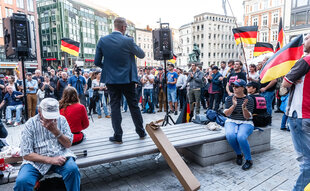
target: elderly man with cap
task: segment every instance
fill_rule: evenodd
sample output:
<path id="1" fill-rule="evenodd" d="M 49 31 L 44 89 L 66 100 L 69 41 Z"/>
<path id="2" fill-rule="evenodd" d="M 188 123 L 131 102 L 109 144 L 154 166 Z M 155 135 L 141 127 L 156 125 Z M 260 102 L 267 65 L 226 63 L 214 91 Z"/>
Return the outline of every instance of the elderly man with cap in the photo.
<path id="1" fill-rule="evenodd" d="M 252 119 L 252 115 L 254 107 L 254 103 L 253 99 L 245 94 L 244 91 L 246 86 L 246 82 L 242 79 L 238 79 L 231 83 L 233 90 L 233 94 L 230 96 L 228 96 L 225 102 L 225 108 L 224 113 L 227 117 L 227 119 L 224 126 L 225 128 L 226 139 L 233 149 L 237 155 L 236 163 L 239 165 L 243 165 L 242 168 L 244 171 L 250 169 L 253 163 L 252 162 L 250 146 L 247 139 L 249 135 L 251 135 L 254 129 L 253 123 L 251 119 Z M 243 164 L 243 155 L 245 156 L 246 162 Z"/>
<path id="2" fill-rule="evenodd" d="M 37 97 L 36 93 L 38 89 L 38 81 L 34 79 L 32 79 L 32 74 L 31 72 L 27 72 L 26 75 L 26 93 L 27 97 L 28 111 L 28 118 L 33 117 L 35 115 L 37 103 Z"/>
<path id="3" fill-rule="evenodd" d="M 39 108 L 39 114 L 29 119 L 26 123 L 22 132 L 21 149 L 21 157 L 22 155 L 24 160 L 18 175 L 14 189 L 15 191 L 24 190 L 32 190 L 37 180 L 50 171 L 56 172 L 61 175 L 67 190 L 78 191 L 80 190 L 80 175 L 79 170 L 75 162 L 75 155 L 68 149 L 71 145 L 73 140 L 73 135 L 65 117 L 60 115 L 59 110 L 59 104 L 57 100 L 53 98 L 46 98 L 41 101 Z"/>

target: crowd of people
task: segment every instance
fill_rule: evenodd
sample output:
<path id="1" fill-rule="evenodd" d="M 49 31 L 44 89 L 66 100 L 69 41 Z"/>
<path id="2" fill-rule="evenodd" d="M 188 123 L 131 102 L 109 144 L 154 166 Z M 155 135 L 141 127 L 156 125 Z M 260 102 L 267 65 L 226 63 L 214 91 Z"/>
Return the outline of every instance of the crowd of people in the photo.
<path id="1" fill-rule="evenodd" d="M 66 186 L 67 190 L 80 190 L 80 174 L 77 166 L 74 161 L 75 155 L 68 149 L 71 145 L 81 143 L 85 136 L 82 131 L 89 126 L 88 115 L 95 113 L 102 119 L 102 108 L 106 118 L 111 118 L 114 135 L 108 139 L 113 143 L 122 144 L 123 131 L 121 125 L 122 119 L 121 110 L 126 113 L 128 105 L 138 138 L 144 139 L 147 135 L 143 126 L 143 119 L 141 113 L 152 113 L 165 111 L 175 115 L 189 103 L 191 116 L 200 114 L 201 108 L 212 110 L 227 117 L 224 127 L 227 140 L 237 155 L 236 163 L 242 166 L 242 170 L 248 170 L 253 165 L 248 137 L 256 127 L 271 125 L 274 105 L 278 106 L 276 112 L 284 112 L 288 106 L 288 116 L 283 114 L 281 130 L 292 130 L 293 141 L 295 148 L 303 161 L 301 165 L 301 174 L 294 188 L 304 188 L 309 178 L 309 149 L 308 145 L 309 137 L 308 127 L 310 122 L 306 120 L 310 115 L 309 106 L 304 104 L 310 100 L 307 90 L 303 88 L 304 84 L 309 83 L 310 56 L 300 59 L 293 68 L 285 77 L 265 83 L 260 83 L 259 74 L 268 57 L 256 65 L 252 64 L 248 68 L 239 60 L 222 61 L 220 67 L 212 65 L 205 69 L 194 63 L 189 67 L 188 72 L 169 63 L 167 71 L 160 67 L 137 68 L 133 57 L 143 58 L 145 54 L 142 49 L 135 44 L 132 38 L 125 35 L 127 24 L 126 19 L 119 17 L 114 21 L 115 31 L 99 40 L 96 51 L 95 64 L 99 69 L 90 73 L 84 72 L 76 66 L 71 76 L 67 71 L 56 71 L 50 68 L 42 75 L 40 70 L 36 70 L 34 74 L 27 72 L 26 89 L 28 106 L 27 110 L 29 119 L 26 123 L 22 132 L 21 154 L 24 158 L 23 165 L 16 180 L 15 190 L 31 190 L 38 179 L 52 169 L 62 175 Z M 7 123 L 12 124 L 12 111 L 16 110 L 14 126 L 20 124 L 23 107 L 22 98 L 24 94 L 22 82 L 11 76 L 6 79 L 0 75 L 0 87 L 3 91 L 2 100 L 0 108 L 5 107 Z M 310 54 L 310 34 L 306 38 L 305 53 Z M 288 118 L 290 129 L 285 125 Z M 243 157 L 247 160 L 243 164 Z M 293 84 L 296 89 L 290 88 Z M 295 94 L 301 91 L 301 95 Z"/>

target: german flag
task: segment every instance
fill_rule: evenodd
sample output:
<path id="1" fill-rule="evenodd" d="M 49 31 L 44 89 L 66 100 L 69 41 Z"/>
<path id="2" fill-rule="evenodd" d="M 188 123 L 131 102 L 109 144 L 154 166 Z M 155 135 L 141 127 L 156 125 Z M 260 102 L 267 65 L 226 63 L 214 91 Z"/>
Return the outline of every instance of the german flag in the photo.
<path id="1" fill-rule="evenodd" d="M 173 56 L 173 58 L 167 61 L 173 64 L 177 63 L 176 62 L 177 57 L 174 53 Z"/>
<path id="2" fill-rule="evenodd" d="M 282 16 L 280 19 L 279 26 L 278 35 L 277 44 L 275 52 L 276 52 L 282 48 L 283 46 L 283 41 L 284 35 L 282 23 Z"/>
<path id="3" fill-rule="evenodd" d="M 68 38 L 62 38 L 61 41 L 61 50 L 69 54 L 73 55 L 77 57 L 79 56 L 79 47 L 80 43 L 75 41 Z"/>
<path id="4" fill-rule="evenodd" d="M 294 65 L 295 64 L 297 60 L 301 58 L 303 54 L 303 37 L 304 36 L 300 35 L 294 39 L 269 59 L 267 60 L 262 69 L 260 73 L 260 75 L 261 83 L 265 83 L 283 76 L 287 74 Z"/>
<path id="5" fill-rule="evenodd" d="M 191 117 L 192 115 L 190 113 L 190 106 L 188 102 L 187 102 L 183 104 L 183 107 L 181 112 L 176 121 L 176 124 L 187 123 L 191 121 Z"/>
<path id="6" fill-rule="evenodd" d="M 259 26 L 243 26 L 245 27 L 241 27 L 232 29 L 233 33 L 234 33 L 234 37 L 237 45 L 242 41 L 245 44 L 256 44 L 257 35 L 258 27 Z"/>
<path id="7" fill-rule="evenodd" d="M 273 49 L 273 45 L 269 43 L 259 42 L 258 42 L 255 44 L 254 51 L 253 55 L 256 56 L 260 56 L 260 55 L 272 52 L 274 52 Z"/>

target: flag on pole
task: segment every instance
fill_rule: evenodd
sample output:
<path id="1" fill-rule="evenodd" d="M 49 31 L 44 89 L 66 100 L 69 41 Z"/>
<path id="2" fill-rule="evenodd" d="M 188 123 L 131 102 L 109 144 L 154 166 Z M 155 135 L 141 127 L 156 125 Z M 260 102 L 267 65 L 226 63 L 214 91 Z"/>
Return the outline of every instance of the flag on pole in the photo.
<path id="1" fill-rule="evenodd" d="M 245 27 L 233 28 L 232 31 L 233 31 L 235 40 L 237 45 L 242 41 L 245 44 L 256 44 L 257 35 L 258 27 L 259 26 L 243 26 Z"/>
<path id="2" fill-rule="evenodd" d="M 186 123 L 190 122 L 191 118 L 190 110 L 190 106 L 188 102 L 187 102 L 183 104 L 183 107 L 181 112 L 176 121 L 176 124 L 185 123 Z"/>
<path id="3" fill-rule="evenodd" d="M 278 36 L 276 48 L 275 52 L 276 52 L 282 48 L 283 46 L 283 41 L 284 35 L 282 23 L 282 16 L 280 19 L 279 25 Z"/>
<path id="4" fill-rule="evenodd" d="M 260 75 L 261 83 L 265 83 L 283 76 L 287 74 L 294 65 L 298 59 L 299 60 L 302 57 L 303 53 L 303 35 L 300 35 L 294 39 L 284 47 L 278 51 L 275 55 L 268 59 L 261 70 Z"/>
<path id="5" fill-rule="evenodd" d="M 61 50 L 69 54 L 73 55 L 77 57 L 79 56 L 79 47 L 80 43 L 75 41 L 68 38 L 62 38 L 61 41 Z"/>
<path id="6" fill-rule="evenodd" d="M 173 56 L 173 58 L 167 61 L 173 64 L 177 63 L 176 62 L 177 57 L 174 53 Z"/>
<path id="7" fill-rule="evenodd" d="M 260 55 L 272 52 L 274 52 L 273 47 L 273 45 L 269 43 L 259 42 L 258 42 L 255 44 L 254 51 L 253 55 L 256 56 L 260 56 Z"/>

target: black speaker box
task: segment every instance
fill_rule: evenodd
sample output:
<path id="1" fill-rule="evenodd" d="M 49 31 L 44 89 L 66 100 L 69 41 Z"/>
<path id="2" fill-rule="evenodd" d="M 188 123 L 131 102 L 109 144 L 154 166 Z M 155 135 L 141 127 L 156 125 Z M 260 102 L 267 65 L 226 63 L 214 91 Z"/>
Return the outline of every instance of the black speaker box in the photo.
<path id="1" fill-rule="evenodd" d="M 4 42 L 4 47 L 7 60 L 8 59 L 18 59 L 19 57 L 23 57 L 27 58 L 29 56 L 30 52 L 31 45 L 30 40 L 30 31 L 29 22 L 26 15 L 24 14 L 17 13 L 13 13 L 13 16 L 5 18 L 3 18 L 3 22 Z"/>
<path id="2" fill-rule="evenodd" d="M 153 39 L 153 43 L 154 59 L 157 60 L 168 60 L 173 58 L 173 49 L 172 38 L 171 29 L 170 31 L 169 27 L 162 27 L 163 24 L 162 24 L 160 29 L 153 30 L 152 33 Z"/>

